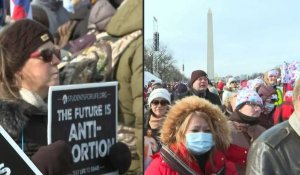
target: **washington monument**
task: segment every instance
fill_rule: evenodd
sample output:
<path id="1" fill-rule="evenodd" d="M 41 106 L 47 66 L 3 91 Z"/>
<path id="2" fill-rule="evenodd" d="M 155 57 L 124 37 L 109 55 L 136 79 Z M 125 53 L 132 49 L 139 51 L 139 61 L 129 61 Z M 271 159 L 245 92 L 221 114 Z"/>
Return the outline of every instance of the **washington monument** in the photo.
<path id="1" fill-rule="evenodd" d="M 207 21 L 207 73 L 210 80 L 214 79 L 214 55 L 213 38 L 213 21 L 211 9 L 208 10 Z"/>

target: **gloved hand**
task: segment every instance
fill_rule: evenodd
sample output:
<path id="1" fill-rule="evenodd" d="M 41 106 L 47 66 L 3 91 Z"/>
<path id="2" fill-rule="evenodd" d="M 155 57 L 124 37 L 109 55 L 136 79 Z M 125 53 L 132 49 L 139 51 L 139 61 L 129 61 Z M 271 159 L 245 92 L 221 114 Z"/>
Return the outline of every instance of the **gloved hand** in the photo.
<path id="1" fill-rule="evenodd" d="M 128 171 L 129 168 L 131 164 L 131 153 L 128 147 L 125 143 L 120 142 L 116 142 L 110 149 L 110 151 L 106 161 L 106 166 L 119 171 L 119 174 L 123 174 Z"/>
<path id="2" fill-rule="evenodd" d="M 71 149 L 70 148 L 65 141 L 59 140 L 47 146 L 42 146 L 31 158 L 32 161 L 43 174 L 44 175 L 57 175 L 64 174 L 70 171 L 73 162 L 72 159 Z"/>

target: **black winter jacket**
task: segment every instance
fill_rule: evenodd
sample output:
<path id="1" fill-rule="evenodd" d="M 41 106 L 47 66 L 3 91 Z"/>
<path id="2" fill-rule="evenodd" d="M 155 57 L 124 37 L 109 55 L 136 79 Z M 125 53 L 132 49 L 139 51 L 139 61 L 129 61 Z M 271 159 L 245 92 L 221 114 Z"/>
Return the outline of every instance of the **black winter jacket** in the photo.
<path id="1" fill-rule="evenodd" d="M 72 157 L 70 149 L 67 144 L 63 141 L 59 141 L 52 143 L 54 144 L 47 145 L 47 112 L 42 111 L 34 106 L 28 103 L 23 100 L 0 100 L 0 124 L 8 133 L 15 141 L 17 144 L 21 146 L 21 141 L 23 136 L 24 142 L 24 151 L 27 156 L 31 158 L 33 162 L 42 173 L 46 175 L 63 174 L 70 170 L 72 162 Z"/>

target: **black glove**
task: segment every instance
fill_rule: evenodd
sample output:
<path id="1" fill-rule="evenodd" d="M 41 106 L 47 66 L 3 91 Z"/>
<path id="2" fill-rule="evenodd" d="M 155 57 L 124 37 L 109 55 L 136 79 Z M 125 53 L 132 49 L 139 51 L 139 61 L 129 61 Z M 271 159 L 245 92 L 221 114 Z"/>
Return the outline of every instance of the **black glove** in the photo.
<path id="1" fill-rule="evenodd" d="M 42 146 L 31 158 L 32 161 L 43 174 L 44 175 L 56 175 L 65 174 L 71 170 L 72 162 L 72 156 L 70 147 L 69 147 L 65 141 L 59 140 L 47 146 Z"/>
<path id="2" fill-rule="evenodd" d="M 131 153 L 127 145 L 122 142 L 117 142 L 116 144 L 112 145 L 112 147 L 110 149 L 109 155 L 108 155 L 106 163 L 108 167 L 110 167 L 114 170 L 119 170 L 119 174 L 123 174 L 123 173 L 127 172 L 131 164 Z"/>

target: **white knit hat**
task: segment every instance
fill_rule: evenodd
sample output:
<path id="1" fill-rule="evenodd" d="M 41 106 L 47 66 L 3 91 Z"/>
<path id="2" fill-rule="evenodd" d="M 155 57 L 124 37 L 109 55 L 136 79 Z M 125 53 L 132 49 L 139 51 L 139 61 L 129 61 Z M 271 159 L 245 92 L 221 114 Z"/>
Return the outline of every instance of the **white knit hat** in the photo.
<path id="1" fill-rule="evenodd" d="M 155 98 L 162 98 L 166 100 L 170 103 L 171 103 L 171 99 L 170 94 L 166 89 L 162 88 L 160 88 L 153 90 L 150 94 L 148 99 L 148 103 L 149 107 L 151 103 Z"/>
<path id="2" fill-rule="evenodd" d="M 234 81 L 238 81 L 234 78 L 232 77 L 228 79 L 226 86 L 229 87 L 230 87 L 230 83 Z"/>

